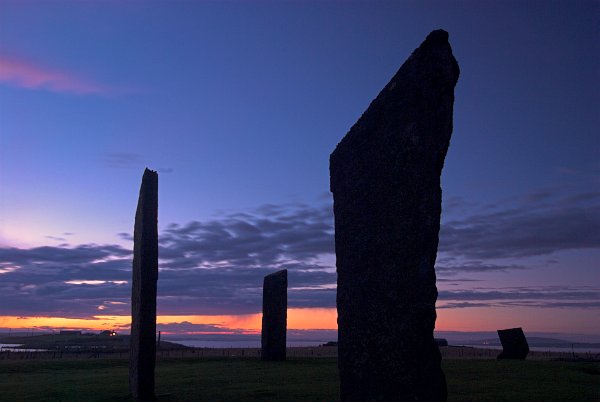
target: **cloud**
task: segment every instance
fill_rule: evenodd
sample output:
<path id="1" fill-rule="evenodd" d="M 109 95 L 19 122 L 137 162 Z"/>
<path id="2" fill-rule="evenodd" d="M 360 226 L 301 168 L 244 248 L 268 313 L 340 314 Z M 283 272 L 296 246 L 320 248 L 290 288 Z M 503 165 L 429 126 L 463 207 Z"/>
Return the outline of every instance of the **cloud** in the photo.
<path id="1" fill-rule="evenodd" d="M 243 334 L 245 330 L 233 328 L 226 328 L 219 324 L 196 324 L 185 321 L 180 322 L 176 322 L 161 324 L 157 324 L 157 330 L 173 335 L 180 334 L 188 335 L 192 334 L 196 335 L 203 334 L 201 335 L 220 334 L 226 333 L 229 334 Z"/>
<path id="2" fill-rule="evenodd" d="M 333 247 L 331 215 L 325 209 L 299 204 L 283 206 L 269 205 L 246 213 L 232 213 L 210 221 L 200 222 L 193 221 L 183 225 L 171 224 L 161 233 L 159 246 L 160 268 L 158 287 L 158 308 L 160 314 L 234 314 L 259 312 L 262 304 L 262 282 L 264 276 L 280 269 L 289 269 L 289 307 L 335 307 L 335 273 L 329 262 L 325 263 L 318 256 L 332 252 Z M 131 278 L 131 251 L 120 246 L 88 244 L 70 248 L 60 247 L 41 247 L 29 249 L 0 248 L 0 303 L 12 314 L 55 314 L 59 312 L 81 317 L 96 314 L 101 305 L 102 314 L 129 314 L 130 286 L 121 284 Z M 120 233 L 120 238 L 131 239 L 130 234 Z"/>
<path id="3" fill-rule="evenodd" d="M 54 92 L 69 93 L 80 95 L 111 95 L 117 92 L 114 88 L 95 82 L 91 80 L 82 78 L 68 72 L 49 68 L 35 63 L 31 61 L 14 57 L 0 56 L 0 83 L 33 90 L 46 90 Z"/>
<path id="4" fill-rule="evenodd" d="M 133 236 L 131 233 L 121 232 L 119 233 L 117 233 L 117 237 L 121 238 L 120 239 L 133 242 L 134 240 Z"/>
<path id="5" fill-rule="evenodd" d="M 262 295 L 262 280 L 265 275 L 281 269 L 288 269 L 290 290 L 288 294 L 290 307 L 335 307 L 335 273 L 333 267 L 318 257 L 324 254 L 330 254 L 333 249 L 332 219 L 326 208 L 313 207 L 302 204 L 266 205 L 250 212 L 225 214 L 218 219 L 202 222 L 193 221 L 183 225 L 171 224 L 161 234 L 159 253 L 161 261 L 161 274 L 163 278 L 159 284 L 159 291 L 173 294 L 190 295 L 186 297 L 167 297 L 160 302 L 166 309 L 181 311 L 200 311 L 204 314 L 213 314 L 234 311 L 248 313 L 260 311 Z"/>
<path id="6" fill-rule="evenodd" d="M 121 169 L 139 169 L 143 167 L 144 163 L 144 159 L 142 155 L 137 153 L 129 152 L 106 152 L 102 154 L 102 160 L 105 165 L 112 168 Z"/>
<path id="7" fill-rule="evenodd" d="M 63 237 L 47 235 L 45 238 L 56 241 L 61 242 L 66 242 L 67 240 L 67 239 Z"/>
<path id="8" fill-rule="evenodd" d="M 531 268 L 527 266 L 518 264 L 505 264 L 491 263 L 480 260 L 465 260 L 448 256 L 437 259 L 436 264 L 436 273 L 441 276 L 453 276 L 457 274 L 495 272 L 503 272 L 515 270 L 523 270 Z"/>
<path id="9" fill-rule="evenodd" d="M 600 288 L 591 286 L 539 286 L 537 287 L 514 287 L 492 288 L 483 288 L 464 290 L 440 290 L 438 296 L 439 308 L 498 307 L 531 307 L 554 308 L 600 308 Z"/>
<path id="10" fill-rule="evenodd" d="M 160 314 L 200 314 L 205 315 L 255 313 L 261 310 L 263 276 L 278 270 L 289 269 L 289 307 L 334 307 L 336 282 L 332 209 L 329 201 L 316 206 L 299 203 L 265 205 L 250 211 L 224 213 L 211 220 L 169 224 L 160 234 L 159 255 L 158 310 Z M 598 248 L 598 203 L 600 199 L 597 193 L 582 193 L 560 198 L 540 192 L 518 204 L 502 209 L 485 207 L 471 214 L 453 218 L 442 224 L 437 270 L 441 289 L 439 298 L 443 308 L 485 306 L 537 305 L 546 307 L 585 308 L 597 306 L 594 301 L 600 298 L 597 289 L 571 288 L 491 288 L 461 289 L 466 283 L 477 284 L 483 274 L 528 269 L 533 266 L 527 258 L 569 250 Z M 0 306 L 12 315 L 45 315 L 68 314 L 72 316 L 87 317 L 97 314 L 100 308 L 105 315 L 129 314 L 131 264 L 132 250 L 116 245 L 86 244 L 74 247 L 0 248 Z M 118 233 L 121 239 L 131 240 L 131 233 Z M 460 198 L 452 201 L 460 210 Z"/>
<path id="11" fill-rule="evenodd" d="M 152 166 L 143 155 L 132 152 L 104 152 L 101 156 L 101 162 L 108 167 L 118 169 L 125 169 L 129 170 L 134 169 L 142 170 L 146 166 Z M 170 167 L 159 167 L 154 169 L 155 170 L 162 174 L 170 174 L 174 172 L 174 169 Z"/>
<path id="12" fill-rule="evenodd" d="M 494 306 L 490 303 L 483 303 L 463 302 L 448 302 L 450 303 L 446 303 L 439 305 L 436 306 L 436 309 L 440 310 L 441 309 L 449 309 L 466 308 L 487 307 L 492 307 Z"/>
<path id="13" fill-rule="evenodd" d="M 129 286 L 121 284 L 130 278 L 131 252 L 116 245 L 104 245 L 88 244 L 70 248 L 64 247 L 39 247 L 30 249 L 0 248 L 0 268 L 9 269 L 7 273 L 1 274 L 0 289 L 0 303 L 8 315 L 46 315 L 67 314 L 73 317 L 96 315 L 98 307 L 108 301 L 127 301 L 130 296 Z M 128 311 L 120 305 L 115 305 L 114 313 Z M 92 283 L 99 282 L 93 285 L 69 283 L 70 281 Z"/>
<path id="14" fill-rule="evenodd" d="M 165 260 L 168 266 L 180 269 L 192 266 L 205 267 L 226 260 L 227 264 L 250 267 L 280 266 L 285 263 L 315 261 L 320 254 L 331 254 L 334 248 L 332 215 L 329 207 L 312 207 L 301 204 L 292 204 L 283 206 L 265 205 L 250 213 L 225 215 L 218 219 L 204 222 L 193 221 L 183 225 L 171 224 L 161 234 L 161 259 Z"/>
<path id="15" fill-rule="evenodd" d="M 439 251 L 455 257 L 483 260 L 530 257 L 550 254 L 561 251 L 571 250 L 600 249 L 600 201 L 600 192 L 576 194 L 561 198 L 553 197 L 546 193 L 536 192 L 530 197 L 526 197 L 526 202 L 506 209 L 479 213 L 444 222 L 441 227 Z"/>

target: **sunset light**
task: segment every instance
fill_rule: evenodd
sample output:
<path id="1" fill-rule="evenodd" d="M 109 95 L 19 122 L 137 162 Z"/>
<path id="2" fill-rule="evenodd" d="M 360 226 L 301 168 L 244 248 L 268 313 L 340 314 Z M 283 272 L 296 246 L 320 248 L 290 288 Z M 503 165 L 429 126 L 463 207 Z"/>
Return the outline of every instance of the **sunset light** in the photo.
<path id="1" fill-rule="evenodd" d="M 36 317 L 0 316 L 0 327 L 14 329 L 33 329 L 46 330 L 69 329 L 80 329 L 92 331 L 103 330 L 107 328 L 115 328 L 119 331 L 128 330 L 131 322 L 130 316 L 118 316 L 96 315 L 89 318 Z M 201 324 L 209 324 L 222 329 L 222 333 L 229 333 L 240 332 L 255 333 L 260 332 L 262 314 L 257 314 L 207 316 L 203 315 L 157 315 L 157 324 L 187 323 L 196 325 Z M 316 308 L 300 309 L 290 308 L 288 312 L 288 328 L 293 329 L 311 330 L 316 329 L 337 329 L 337 311 L 333 309 Z M 213 333 L 215 332 L 197 331 L 197 333 Z"/>
<path id="2" fill-rule="evenodd" d="M 270 1 L 0 0 L 0 373 L 0 399 L 5 400 L 367 400 L 600 400 L 596 385 L 600 347 L 600 41 L 598 0 L 556 1 Z"/>

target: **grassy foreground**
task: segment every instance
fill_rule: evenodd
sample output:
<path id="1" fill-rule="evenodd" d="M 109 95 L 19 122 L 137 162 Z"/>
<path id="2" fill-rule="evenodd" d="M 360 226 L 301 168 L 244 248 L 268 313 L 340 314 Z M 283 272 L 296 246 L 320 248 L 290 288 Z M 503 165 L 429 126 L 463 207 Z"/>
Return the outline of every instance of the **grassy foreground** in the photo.
<path id="1" fill-rule="evenodd" d="M 262 401 L 285 400 L 333 401 L 339 399 L 336 359 L 332 358 L 290 360 L 286 362 L 266 364 L 254 359 L 165 359 L 158 362 L 156 374 L 156 392 L 159 401 L 178 400 L 258 400 Z M 600 401 L 600 364 L 579 362 L 469 360 L 447 360 L 442 363 L 448 381 L 449 401 Z M 128 400 L 128 364 L 126 360 L 93 360 L 79 361 L 0 361 L 0 399 L 4 401 L 23 400 Z"/>

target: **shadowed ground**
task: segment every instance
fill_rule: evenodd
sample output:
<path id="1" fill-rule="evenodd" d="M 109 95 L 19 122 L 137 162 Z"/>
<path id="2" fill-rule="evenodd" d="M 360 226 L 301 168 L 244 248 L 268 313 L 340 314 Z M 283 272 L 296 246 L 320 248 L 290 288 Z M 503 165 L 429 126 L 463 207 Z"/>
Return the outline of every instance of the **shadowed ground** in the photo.
<path id="1" fill-rule="evenodd" d="M 159 359 L 157 363 L 156 392 L 159 401 L 180 400 L 268 400 L 291 401 L 297 400 L 326 401 L 339 400 L 336 358 L 300 359 L 264 364 L 255 358 L 201 359 L 178 358 L 174 359 Z M 536 400 L 553 401 L 561 400 L 586 401 L 600 400 L 600 364 L 583 362 L 469 360 L 442 360 L 442 365 L 447 377 L 449 401 L 487 400 L 502 401 Z M 2 400 L 129 400 L 127 378 L 128 360 L 97 359 L 69 361 L 0 361 L 0 394 Z"/>

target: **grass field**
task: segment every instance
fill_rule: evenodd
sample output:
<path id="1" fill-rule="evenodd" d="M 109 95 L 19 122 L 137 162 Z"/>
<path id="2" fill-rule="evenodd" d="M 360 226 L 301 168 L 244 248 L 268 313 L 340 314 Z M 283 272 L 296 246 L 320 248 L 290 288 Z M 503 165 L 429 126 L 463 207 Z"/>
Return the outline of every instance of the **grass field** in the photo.
<path id="1" fill-rule="evenodd" d="M 180 400 L 207 400 L 264 401 L 283 400 L 334 401 L 339 399 L 336 358 L 296 359 L 278 363 L 263 363 L 256 359 L 160 359 L 156 372 L 156 393 L 159 401 Z M 600 401 L 600 364 L 582 362 L 469 360 L 444 360 L 443 367 L 448 380 L 449 401 Z M 22 400 L 128 400 L 128 360 L 91 359 L 71 361 L 0 361 L 0 401 Z"/>

